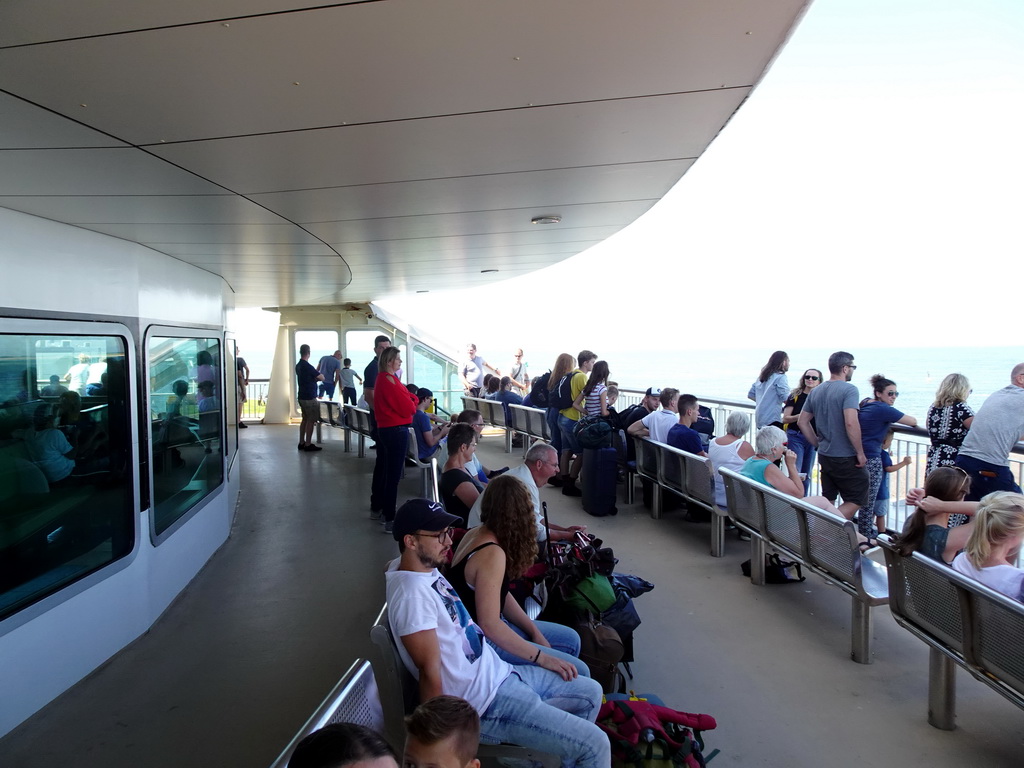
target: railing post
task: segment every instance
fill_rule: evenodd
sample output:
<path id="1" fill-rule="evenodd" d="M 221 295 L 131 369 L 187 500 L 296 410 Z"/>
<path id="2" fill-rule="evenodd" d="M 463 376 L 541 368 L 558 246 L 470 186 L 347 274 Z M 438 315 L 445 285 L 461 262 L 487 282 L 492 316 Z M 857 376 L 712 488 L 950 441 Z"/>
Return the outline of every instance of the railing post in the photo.
<path id="1" fill-rule="evenodd" d="M 929 683 L 928 706 L 928 722 L 934 727 L 944 730 L 955 730 L 955 665 L 952 659 L 937 649 L 929 648 Z"/>

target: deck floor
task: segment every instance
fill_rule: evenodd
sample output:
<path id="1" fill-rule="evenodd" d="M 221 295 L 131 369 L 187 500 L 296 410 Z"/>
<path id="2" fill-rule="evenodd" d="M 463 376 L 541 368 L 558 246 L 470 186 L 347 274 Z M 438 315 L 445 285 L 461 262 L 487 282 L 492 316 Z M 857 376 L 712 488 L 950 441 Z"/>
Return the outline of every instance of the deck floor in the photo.
<path id="1" fill-rule="evenodd" d="M 325 430 L 322 453 L 297 453 L 295 427 L 254 425 L 241 434 L 242 493 L 230 539 L 152 629 L 123 652 L 0 741 L 0 763 L 7 768 L 46 766 L 178 768 L 182 767 L 268 766 L 356 657 L 373 658 L 367 633 L 384 595 L 383 563 L 398 553 L 394 543 L 367 514 L 372 458 L 344 452 L 340 430 Z M 725 558 L 709 557 L 709 525 L 686 522 L 678 512 L 653 521 L 638 500 L 611 518 L 591 518 L 555 488 L 541 490 L 555 522 L 586 524 L 616 550 L 620 571 L 639 574 L 657 586 L 635 602 L 643 623 L 635 635 L 634 691 L 653 691 L 675 708 L 714 714 L 720 726 L 708 735 L 709 747 L 722 750 L 713 766 L 853 766 L 857 765 L 1018 766 L 1024 753 L 1024 713 L 958 670 L 958 730 L 946 733 L 926 725 L 927 649 L 896 624 L 886 608 L 875 609 L 874 665 L 857 665 L 849 659 L 850 599 L 813 576 L 801 584 L 755 587 L 739 573 L 750 546 L 729 536 Z M 501 437 L 484 438 L 480 455 L 490 468 L 518 463 L 520 454 L 504 455 Z M 409 472 L 399 498 L 417 494 L 417 473 Z"/>

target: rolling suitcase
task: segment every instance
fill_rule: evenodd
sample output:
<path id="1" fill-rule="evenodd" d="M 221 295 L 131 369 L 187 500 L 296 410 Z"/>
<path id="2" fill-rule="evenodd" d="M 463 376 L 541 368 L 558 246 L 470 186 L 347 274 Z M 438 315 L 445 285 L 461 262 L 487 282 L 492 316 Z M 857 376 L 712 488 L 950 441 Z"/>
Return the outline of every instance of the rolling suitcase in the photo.
<path id="1" fill-rule="evenodd" d="M 616 502 L 617 486 L 617 452 L 613 447 L 590 449 L 583 449 L 582 484 L 582 500 L 584 510 L 589 514 L 597 517 L 617 514 Z"/>

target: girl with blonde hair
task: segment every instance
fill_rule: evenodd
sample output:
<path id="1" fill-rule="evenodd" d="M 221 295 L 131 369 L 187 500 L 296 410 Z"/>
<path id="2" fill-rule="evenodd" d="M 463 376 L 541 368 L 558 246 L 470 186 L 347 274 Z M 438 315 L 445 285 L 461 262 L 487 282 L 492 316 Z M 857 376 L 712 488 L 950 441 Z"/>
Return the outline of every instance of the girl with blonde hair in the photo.
<path id="1" fill-rule="evenodd" d="M 955 570 L 980 582 L 992 589 L 1020 601 L 1024 601 L 1024 571 L 1014 566 L 1024 537 L 1024 495 L 1011 492 L 999 491 L 985 496 L 979 504 L 974 521 L 974 528 L 964 550 L 954 560 L 952 565 Z"/>

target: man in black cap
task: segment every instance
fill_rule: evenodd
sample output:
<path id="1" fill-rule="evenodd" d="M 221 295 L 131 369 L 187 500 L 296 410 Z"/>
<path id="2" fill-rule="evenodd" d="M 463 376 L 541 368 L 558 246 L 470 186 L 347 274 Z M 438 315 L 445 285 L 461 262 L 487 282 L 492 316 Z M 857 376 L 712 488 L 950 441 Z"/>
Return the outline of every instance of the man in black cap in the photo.
<path id="1" fill-rule="evenodd" d="M 451 526 L 461 519 L 446 512 L 441 504 L 424 499 L 412 499 L 397 510 L 392 532 L 401 553 L 397 566 L 386 574 L 389 623 L 405 667 L 418 679 L 421 702 L 442 694 L 465 698 L 480 714 L 482 740 L 512 743 L 560 756 L 564 765 L 607 767 L 610 763 L 610 743 L 594 722 L 602 699 L 601 687 L 595 680 L 566 672 L 567 679 L 543 667 L 546 658 L 541 648 L 531 663 L 512 666 L 502 660 L 488 644 L 479 626 L 473 621 L 460 598 L 437 568 L 445 563 L 451 546 Z M 546 701 L 559 701 L 566 709 L 557 708 Z"/>
<path id="2" fill-rule="evenodd" d="M 620 429 L 628 433 L 629 426 L 655 411 L 659 409 L 660 403 L 661 388 L 652 387 L 647 389 L 640 403 L 625 410 L 620 415 Z M 626 446 L 626 462 L 636 462 L 634 441 L 627 437 L 625 442 Z"/>

